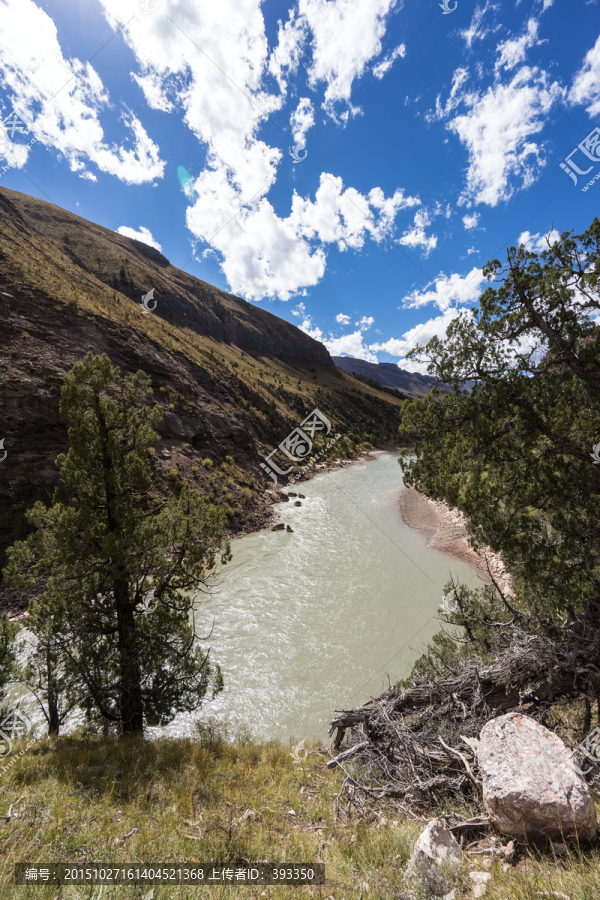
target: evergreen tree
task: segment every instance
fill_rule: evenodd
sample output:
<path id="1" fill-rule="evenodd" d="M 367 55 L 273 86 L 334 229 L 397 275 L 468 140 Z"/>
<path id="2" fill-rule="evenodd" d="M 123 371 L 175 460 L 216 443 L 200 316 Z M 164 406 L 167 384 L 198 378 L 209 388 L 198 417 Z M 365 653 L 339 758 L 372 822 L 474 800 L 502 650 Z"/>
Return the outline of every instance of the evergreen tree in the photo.
<path id="1" fill-rule="evenodd" d="M 415 448 L 403 452 L 407 483 L 459 507 L 467 515 L 477 541 L 499 551 L 514 577 L 518 593 L 540 616 L 550 618 L 579 611 L 586 600 L 600 597 L 600 466 L 592 454 L 600 441 L 600 332 L 595 323 L 600 311 L 600 221 L 596 218 L 584 235 L 565 234 L 540 254 L 510 247 L 506 269 L 495 259 L 483 269 L 489 281 L 500 275 L 501 286 L 486 288 L 476 311 L 463 313 L 449 325 L 446 340 L 432 339 L 425 348 L 417 347 L 407 356 L 430 362 L 428 372 L 455 386 L 455 393 L 403 404 L 402 437 L 415 442 Z M 462 389 L 469 380 L 475 383 L 471 394 Z"/>
<path id="2" fill-rule="evenodd" d="M 151 380 L 141 371 L 122 380 L 106 355 L 98 357 L 90 353 L 66 377 L 59 410 L 69 424 L 70 452 L 56 459 L 61 476 L 49 509 L 39 502 L 26 514 L 34 531 L 8 551 L 7 582 L 36 594 L 30 601 L 31 626 L 38 640 L 37 658 L 31 661 L 38 675 L 37 689 L 45 706 L 51 732 L 56 734 L 64 712 L 76 702 L 85 709 L 90 722 L 114 723 L 122 734 L 143 732 L 144 724 L 169 723 L 179 710 L 196 710 L 209 690 L 214 694 L 223 687 L 221 673 L 198 644 L 193 609 L 197 594 L 207 590 L 214 565 L 230 558 L 229 544 L 224 540 L 226 518 L 223 512 L 184 483 L 179 495 L 162 502 L 153 491 L 154 476 L 149 459 L 160 438 L 155 430 L 162 423 L 161 409 L 146 403 Z"/>

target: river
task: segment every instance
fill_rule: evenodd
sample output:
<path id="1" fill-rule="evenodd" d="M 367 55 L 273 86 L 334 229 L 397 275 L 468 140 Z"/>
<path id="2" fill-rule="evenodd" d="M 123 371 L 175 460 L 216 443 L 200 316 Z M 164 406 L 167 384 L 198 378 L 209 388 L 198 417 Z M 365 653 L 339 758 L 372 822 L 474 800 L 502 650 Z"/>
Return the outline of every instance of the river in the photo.
<path id="1" fill-rule="evenodd" d="M 398 678 L 406 677 L 431 636 L 441 628 L 436 616 L 444 585 L 451 575 L 474 586 L 479 584 L 475 568 L 445 553 L 427 547 L 424 533 L 405 526 L 399 514 L 398 497 L 404 482 L 395 452 L 339 470 L 321 474 L 294 487 L 307 497 L 298 508 L 292 501 L 278 505 L 278 520 L 290 525 L 294 533 L 263 531 L 232 541 L 233 560 L 223 568 L 218 592 L 198 606 L 199 628 L 214 626 L 210 642 L 212 659 L 222 665 L 225 690 L 203 708 L 203 715 L 229 724 L 234 731 L 244 728 L 258 739 L 325 739 L 335 709 L 351 708 L 378 694 Z M 199 713 L 180 717 L 164 731 L 182 734 Z"/>
<path id="2" fill-rule="evenodd" d="M 233 734 L 244 730 L 260 740 L 325 740 L 336 709 L 352 708 L 385 690 L 389 683 L 405 676 L 441 624 L 436 616 L 444 585 L 451 575 L 473 587 L 480 584 L 475 567 L 426 545 L 426 535 L 403 524 L 397 500 L 404 483 L 396 452 L 338 470 L 320 474 L 294 488 L 306 496 L 299 508 L 291 501 L 277 505 L 278 520 L 292 527 L 294 533 L 263 531 L 232 541 L 232 559 L 220 572 L 218 588 L 198 604 L 195 617 L 199 634 L 210 634 L 211 659 L 223 667 L 225 690 L 195 713 L 178 715 L 168 727 L 146 729 L 149 736 L 193 734 L 195 721 L 203 717 L 228 725 Z M 42 714 L 30 697 L 25 706 L 38 734 L 44 731 Z M 62 732 L 71 732 L 83 721 L 81 713 L 72 713 Z"/>

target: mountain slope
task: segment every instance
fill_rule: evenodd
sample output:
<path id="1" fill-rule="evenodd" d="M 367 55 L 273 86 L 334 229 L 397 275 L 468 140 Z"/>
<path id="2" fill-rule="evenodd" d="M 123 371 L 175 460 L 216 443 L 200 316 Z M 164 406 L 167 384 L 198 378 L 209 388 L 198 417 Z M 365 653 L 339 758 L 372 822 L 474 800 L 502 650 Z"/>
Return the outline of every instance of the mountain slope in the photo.
<path id="1" fill-rule="evenodd" d="M 271 486 L 258 464 L 316 406 L 346 438 L 336 445 L 344 455 L 366 441 L 378 447 L 396 444 L 401 400 L 360 383 L 335 367 L 325 347 L 280 318 L 179 270 L 155 250 L 45 202 L 2 187 L 0 191 L 0 439 L 4 439 L 5 460 L 0 449 L 0 570 L 4 563 L 4 548 L 27 531 L 24 511 L 38 498 L 47 500 L 58 478 L 53 459 L 67 448 L 67 428 L 58 411 L 60 387 L 65 374 L 89 351 L 107 354 L 123 375 L 142 369 L 151 376 L 154 398 L 164 410 L 164 422 L 154 468 L 166 495 L 185 480 L 226 507 L 232 533 L 260 527 L 265 521 L 265 488 Z M 154 287 L 157 311 L 143 314 L 140 299 Z M 0 583 L 0 605 L 7 588 Z"/>
<path id="2" fill-rule="evenodd" d="M 437 381 L 433 378 L 404 370 L 392 363 L 380 363 L 376 364 L 358 359 L 337 356 L 332 358 L 336 366 L 346 372 L 353 373 L 370 379 L 386 387 L 396 389 L 412 399 L 418 398 L 420 399 L 427 395 Z M 438 386 L 444 394 L 452 391 L 451 387 L 440 384 Z"/>

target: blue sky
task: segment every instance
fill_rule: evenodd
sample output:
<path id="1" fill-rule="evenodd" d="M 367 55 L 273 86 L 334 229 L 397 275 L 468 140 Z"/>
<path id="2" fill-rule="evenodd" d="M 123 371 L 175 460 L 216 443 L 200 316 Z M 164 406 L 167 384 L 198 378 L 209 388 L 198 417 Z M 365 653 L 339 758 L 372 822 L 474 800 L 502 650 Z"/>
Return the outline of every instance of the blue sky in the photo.
<path id="1" fill-rule="evenodd" d="M 451 318 L 475 304 L 485 285 L 480 269 L 491 257 L 505 259 L 508 242 L 539 249 L 550 229 L 584 231 L 598 212 L 600 193 L 600 105 L 600 21 L 598 1 L 561 4 L 553 0 L 496 4 L 446 0 L 447 12 L 436 2 L 403 3 L 392 0 L 74 0 L 0 0 L 0 185 L 45 198 L 99 224 L 155 243 L 175 266 L 264 307 L 323 341 L 331 352 L 425 371 L 424 364 L 404 360 L 405 352 L 435 334 L 442 336 Z M 191 178 L 185 189 L 179 177 L 185 170 Z"/>

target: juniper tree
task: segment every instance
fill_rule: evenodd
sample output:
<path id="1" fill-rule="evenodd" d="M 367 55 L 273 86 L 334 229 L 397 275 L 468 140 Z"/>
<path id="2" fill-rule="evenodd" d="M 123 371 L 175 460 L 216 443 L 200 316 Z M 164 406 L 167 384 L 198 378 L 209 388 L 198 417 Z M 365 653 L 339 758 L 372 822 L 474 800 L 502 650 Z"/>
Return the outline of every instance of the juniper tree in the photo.
<path id="1" fill-rule="evenodd" d="M 428 372 L 455 386 L 455 393 L 403 404 L 402 437 L 415 442 L 414 449 L 403 452 L 407 483 L 459 507 L 467 516 L 477 542 L 500 552 L 514 577 L 519 595 L 543 618 L 573 617 L 587 601 L 597 602 L 600 595 L 600 469 L 598 452 L 600 440 L 600 329 L 594 324 L 600 312 L 600 221 L 596 218 L 585 233 L 575 236 L 568 231 L 541 253 L 530 252 L 523 246 L 509 248 L 506 268 L 495 258 L 483 270 L 489 281 L 496 278 L 500 286 L 486 288 L 475 311 L 464 312 L 449 324 L 445 341 L 435 338 L 407 355 L 429 363 Z M 475 382 L 471 394 L 463 390 L 467 381 Z"/>
<path id="2" fill-rule="evenodd" d="M 27 514 L 33 532 L 9 549 L 6 581 L 32 593 L 29 620 L 39 642 L 38 660 L 48 660 L 48 677 L 42 664 L 37 669 L 46 704 L 53 708 L 51 728 L 57 730 L 61 714 L 56 701 L 62 698 L 63 710 L 77 701 L 92 722 L 113 722 L 122 734 L 143 733 L 144 724 L 169 723 L 178 711 L 197 709 L 208 692 L 222 689 L 222 675 L 198 642 L 193 609 L 196 596 L 208 589 L 214 567 L 230 558 L 229 544 L 224 540 L 226 514 L 184 483 L 178 496 L 160 500 L 150 459 L 158 441 L 162 414 L 158 406 L 147 403 L 151 380 L 142 371 L 122 379 L 106 355 L 89 354 L 68 373 L 61 394 L 60 413 L 69 424 L 69 451 L 55 460 L 61 476 L 49 508 L 39 500 Z"/>

